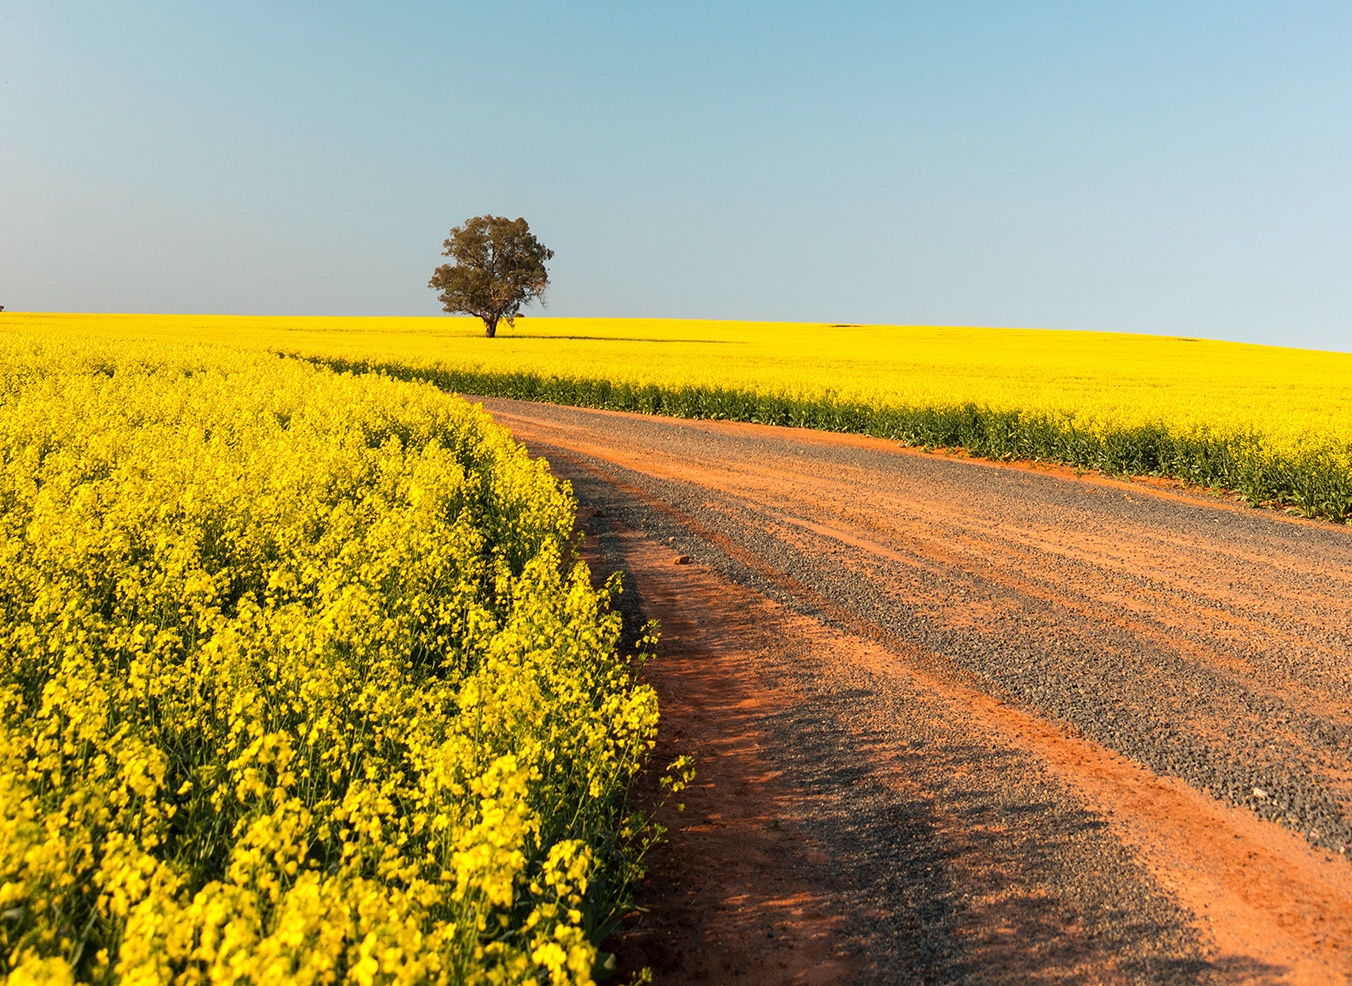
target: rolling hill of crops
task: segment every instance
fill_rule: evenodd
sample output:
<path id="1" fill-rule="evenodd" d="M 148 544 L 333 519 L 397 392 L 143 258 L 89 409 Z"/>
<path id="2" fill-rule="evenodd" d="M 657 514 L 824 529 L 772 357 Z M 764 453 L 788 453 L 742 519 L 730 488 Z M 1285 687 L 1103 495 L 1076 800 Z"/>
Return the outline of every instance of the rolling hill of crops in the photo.
<path id="1" fill-rule="evenodd" d="M 917 446 L 960 447 L 980 456 L 1045 460 L 1109 472 L 1167 476 L 1237 492 L 1248 500 L 1344 521 L 1352 517 L 1352 355 L 1171 337 L 1060 331 L 918 326 L 856 326 L 678 320 L 525 318 L 493 340 L 483 339 L 480 322 L 454 318 L 283 318 L 109 315 L 1 315 L 0 323 L 54 333 L 91 332 L 108 337 L 214 340 L 313 358 L 331 366 L 433 381 L 450 390 L 644 412 L 814 427 L 887 436 Z"/>

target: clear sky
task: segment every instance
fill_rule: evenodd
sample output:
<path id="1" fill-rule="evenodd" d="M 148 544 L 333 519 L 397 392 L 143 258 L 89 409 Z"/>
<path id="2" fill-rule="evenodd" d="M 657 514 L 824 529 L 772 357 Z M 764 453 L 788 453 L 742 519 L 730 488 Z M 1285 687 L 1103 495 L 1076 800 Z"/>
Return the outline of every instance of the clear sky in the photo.
<path id="1" fill-rule="evenodd" d="M 440 307 L 426 284 L 449 226 L 483 212 L 525 217 L 555 255 L 547 314 L 1003 325 L 1150 332 L 1352 351 L 1352 5 L 1344 2 L 739 2 L 302 2 L 298 0 L 0 0 L 0 302 L 12 310 L 203 312 L 259 314 L 435 314 Z"/>

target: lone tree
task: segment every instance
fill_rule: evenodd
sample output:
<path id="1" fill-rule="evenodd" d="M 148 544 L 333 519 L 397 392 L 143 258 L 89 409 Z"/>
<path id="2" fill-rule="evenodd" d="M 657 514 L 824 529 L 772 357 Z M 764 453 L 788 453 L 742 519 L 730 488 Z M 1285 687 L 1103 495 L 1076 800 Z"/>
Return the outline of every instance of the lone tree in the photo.
<path id="1" fill-rule="evenodd" d="M 523 305 L 542 296 L 549 280 L 545 263 L 555 255 L 535 238 L 525 220 L 485 215 L 466 220 L 462 225 L 452 228 L 444 244 L 443 255 L 452 258 L 452 262 L 435 268 L 428 286 L 436 290 L 446 312 L 471 314 L 484 320 L 487 338 L 494 338 L 499 320 L 505 319 L 510 326 Z"/>

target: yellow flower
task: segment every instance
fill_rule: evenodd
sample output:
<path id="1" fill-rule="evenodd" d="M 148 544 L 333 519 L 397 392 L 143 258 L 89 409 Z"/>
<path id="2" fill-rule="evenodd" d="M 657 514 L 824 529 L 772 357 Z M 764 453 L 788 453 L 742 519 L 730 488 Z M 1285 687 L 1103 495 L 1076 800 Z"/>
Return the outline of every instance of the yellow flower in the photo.
<path id="1" fill-rule="evenodd" d="M 0 337 L 0 757 L 0 905 L 21 919 L 0 926 L 0 966 L 14 982 L 73 982 L 77 954 L 79 975 L 125 983 L 588 982 L 596 951 L 583 929 L 605 925 L 638 869 L 642 824 L 621 797 L 656 734 L 656 702 L 617 649 L 618 622 L 582 567 L 560 574 L 574 507 L 570 495 L 480 411 L 431 387 L 372 376 L 353 377 L 230 347 L 57 339 L 16 333 Z M 605 865 L 621 893 L 594 897 L 595 873 Z"/>

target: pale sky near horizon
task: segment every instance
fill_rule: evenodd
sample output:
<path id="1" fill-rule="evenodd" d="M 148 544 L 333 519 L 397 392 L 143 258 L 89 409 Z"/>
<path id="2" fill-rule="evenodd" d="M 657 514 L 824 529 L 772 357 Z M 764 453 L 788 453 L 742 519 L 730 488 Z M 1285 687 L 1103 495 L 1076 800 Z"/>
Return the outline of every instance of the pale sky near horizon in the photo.
<path id="1" fill-rule="evenodd" d="M 483 212 L 523 217 L 555 254 L 547 314 L 1021 326 L 1159 333 L 1352 351 L 1352 6 L 1345 3 L 483 3 L 227 2 L 0 0 L 0 302 L 11 310 L 416 315 L 440 311 L 426 284 L 449 226 Z"/>

